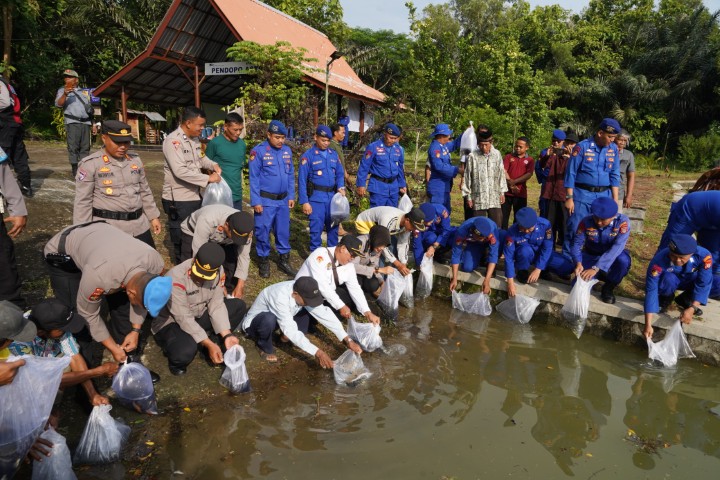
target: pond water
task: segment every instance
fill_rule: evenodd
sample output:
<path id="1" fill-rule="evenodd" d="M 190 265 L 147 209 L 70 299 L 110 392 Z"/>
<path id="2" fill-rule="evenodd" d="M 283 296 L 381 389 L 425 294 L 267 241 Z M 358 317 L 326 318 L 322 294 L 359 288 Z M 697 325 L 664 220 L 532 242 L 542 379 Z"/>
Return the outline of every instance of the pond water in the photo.
<path id="1" fill-rule="evenodd" d="M 374 376 L 357 387 L 337 386 L 329 372 L 312 369 L 305 382 L 267 392 L 256 392 L 239 397 L 221 396 L 199 423 L 179 425 L 166 447 L 169 479 L 173 471 L 183 472 L 185 478 L 274 478 L 361 479 L 392 478 L 410 479 L 539 478 L 716 478 L 720 467 L 720 370 L 692 360 L 681 360 L 675 371 L 651 367 L 645 350 L 586 335 L 578 341 L 569 330 L 541 324 L 513 325 L 498 317 L 481 318 L 451 310 L 447 302 L 431 299 L 416 303 L 414 311 L 402 310 L 397 330 L 385 343 L 407 347 L 403 355 L 363 354 L 363 360 Z"/>

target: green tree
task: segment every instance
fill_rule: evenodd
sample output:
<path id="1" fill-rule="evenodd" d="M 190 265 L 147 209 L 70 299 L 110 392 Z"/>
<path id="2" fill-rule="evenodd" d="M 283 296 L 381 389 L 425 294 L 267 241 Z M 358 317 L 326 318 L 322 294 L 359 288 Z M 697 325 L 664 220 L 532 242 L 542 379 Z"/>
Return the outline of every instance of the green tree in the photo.
<path id="1" fill-rule="evenodd" d="M 347 32 L 347 27 L 343 21 L 343 10 L 339 0 L 266 0 L 265 3 L 289 15 L 326 34 L 334 43 L 338 43 L 343 39 Z"/>

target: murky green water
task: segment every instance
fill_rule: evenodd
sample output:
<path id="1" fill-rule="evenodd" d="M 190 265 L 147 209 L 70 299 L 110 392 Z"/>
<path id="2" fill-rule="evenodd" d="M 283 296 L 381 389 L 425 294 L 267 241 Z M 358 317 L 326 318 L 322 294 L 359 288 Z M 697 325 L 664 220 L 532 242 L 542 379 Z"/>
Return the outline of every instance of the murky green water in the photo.
<path id="1" fill-rule="evenodd" d="M 717 478 L 720 467 L 720 370 L 682 359 L 676 372 L 655 369 L 647 365 L 646 351 L 586 335 L 578 342 L 569 330 L 542 325 L 515 326 L 497 318 L 483 318 L 457 314 L 445 304 L 429 301 L 417 304 L 412 317 L 401 321 L 400 333 L 385 342 L 407 346 L 405 355 L 364 354 L 365 363 L 375 374 L 369 381 L 355 388 L 336 386 L 330 373 L 315 371 L 304 384 L 238 398 L 222 397 L 199 424 L 180 425 L 167 446 L 168 472 L 182 471 L 185 478 L 283 478 L 352 479 L 401 478 L 405 479 L 539 478 Z"/>

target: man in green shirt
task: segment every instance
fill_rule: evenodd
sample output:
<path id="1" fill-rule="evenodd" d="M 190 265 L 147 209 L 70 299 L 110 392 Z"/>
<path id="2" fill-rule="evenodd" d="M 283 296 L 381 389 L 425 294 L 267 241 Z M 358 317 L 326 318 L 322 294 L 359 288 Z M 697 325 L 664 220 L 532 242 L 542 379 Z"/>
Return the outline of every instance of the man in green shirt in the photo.
<path id="1" fill-rule="evenodd" d="M 238 113 L 229 113 L 225 119 L 223 134 L 214 138 L 209 142 L 205 153 L 208 158 L 219 164 L 222 169 L 222 177 L 230 187 L 233 197 L 233 207 L 238 210 L 242 210 L 242 171 L 246 163 L 246 144 L 240 136 L 244 128 L 244 120 Z"/>
<path id="2" fill-rule="evenodd" d="M 337 123 L 331 126 L 331 130 L 333 136 L 330 143 L 329 148 L 333 149 L 337 152 L 340 162 L 343 167 L 344 171 L 345 184 L 349 186 L 353 184 L 349 175 L 346 168 L 344 155 L 343 150 L 341 144 L 345 136 L 345 126 Z"/>

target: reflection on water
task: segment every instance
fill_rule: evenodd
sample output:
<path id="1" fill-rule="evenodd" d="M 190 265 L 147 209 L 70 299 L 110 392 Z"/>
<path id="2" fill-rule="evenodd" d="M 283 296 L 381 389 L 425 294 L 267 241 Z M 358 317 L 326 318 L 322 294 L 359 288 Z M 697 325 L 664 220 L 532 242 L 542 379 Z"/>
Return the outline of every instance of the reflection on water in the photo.
<path id="1" fill-rule="evenodd" d="M 402 318 L 409 311 L 401 309 L 398 334 L 384 339 L 386 345 L 401 345 L 407 348 L 405 355 L 365 354 L 362 358 L 374 377 L 356 388 L 335 385 L 332 374 L 311 369 L 306 383 L 263 393 L 261 397 L 219 397 L 218 408 L 209 410 L 200 424 L 180 425 L 168 448 L 171 466 L 193 478 L 423 478 L 494 478 L 511 475 L 522 478 L 554 478 L 573 475 L 585 478 L 684 478 L 694 474 L 703 479 L 720 467 L 720 370 L 683 359 L 676 370 L 657 369 L 647 362 L 647 351 L 588 336 L 578 341 L 569 330 L 545 325 L 511 325 L 499 317 L 484 318 L 453 311 L 445 304 L 430 299 L 417 303 L 410 317 Z"/>

